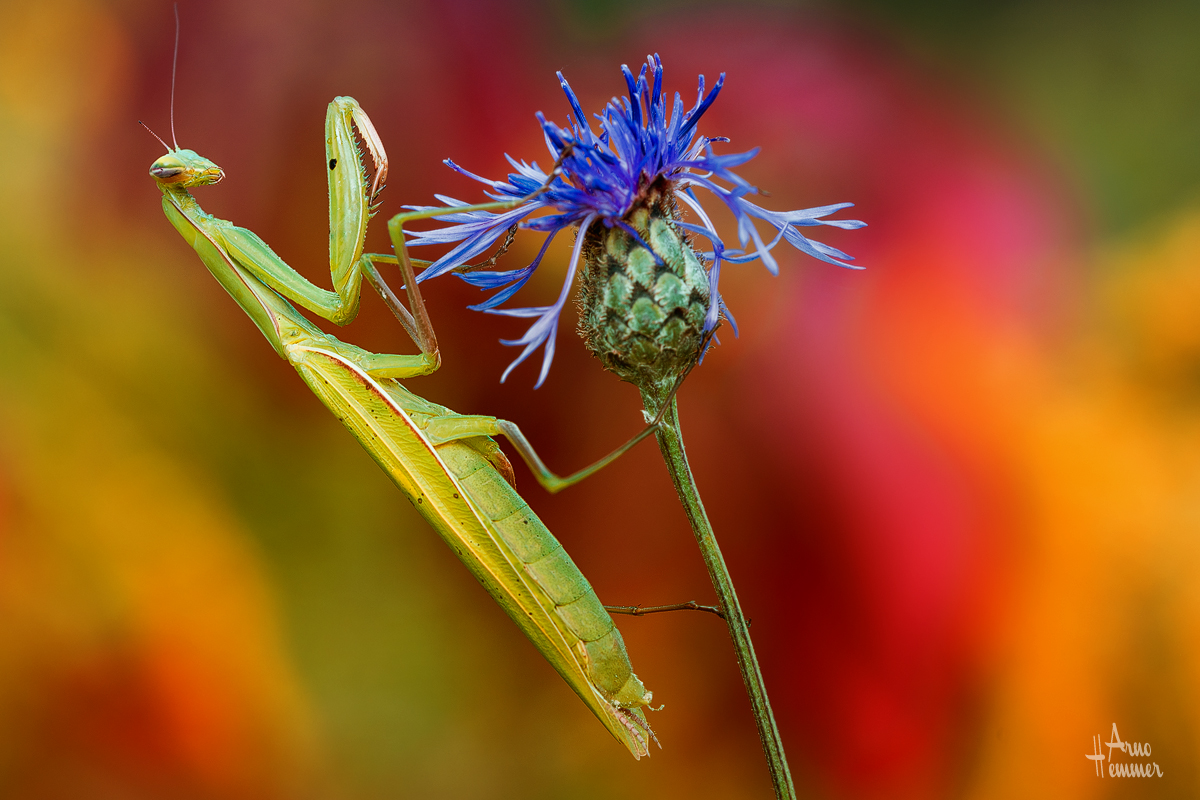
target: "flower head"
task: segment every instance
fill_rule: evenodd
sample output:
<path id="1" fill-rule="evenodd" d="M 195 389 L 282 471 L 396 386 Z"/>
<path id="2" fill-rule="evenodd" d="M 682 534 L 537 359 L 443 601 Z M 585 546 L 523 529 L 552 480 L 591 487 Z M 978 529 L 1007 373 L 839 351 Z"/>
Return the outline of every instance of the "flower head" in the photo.
<path id="1" fill-rule="evenodd" d="M 454 211 L 468 203 L 437 194 L 447 212 L 434 218 L 451 224 L 431 231 L 408 233 L 410 246 L 457 243 L 417 277 L 420 281 L 462 268 L 515 228 L 544 232 L 547 239 L 533 262 L 522 269 L 456 272 L 465 282 L 496 293 L 470 309 L 535 320 L 523 337 L 502 343 L 524 348 L 500 380 L 542 345 L 545 351 L 538 386 L 544 381 L 553 357 L 558 321 L 584 254 L 585 285 L 583 291 L 586 318 L 588 298 L 607 303 L 622 297 L 631 308 L 637 294 L 653 296 L 654 310 L 627 318 L 622 335 L 646 336 L 672 318 L 682 320 L 672 336 L 691 340 L 691 347 L 651 342 L 650 349 L 667 347 L 691 360 L 701 356 L 699 343 L 714 330 L 722 314 L 734 322 L 717 289 L 722 262 L 745 263 L 759 258 L 773 275 L 779 270 L 771 251 L 782 241 L 822 261 L 848 267 L 852 257 L 835 248 L 805 237 L 799 229 L 822 224 L 850 230 L 865 226 L 862 221 L 822 219 L 853 204 L 843 203 L 789 212 L 769 211 L 745 199 L 759 191 L 731 170 L 756 156 L 757 150 L 717 156 L 712 146 L 728 139 L 700 135 L 695 126 L 723 88 L 724 72 L 708 93 L 701 75 L 695 104 L 687 112 L 678 93 L 669 109 L 662 87 L 662 66 L 657 56 L 650 56 L 637 77 L 623 65 L 629 95 L 611 100 L 596 118 L 600 132 L 594 132 L 577 98 L 561 73 L 557 75 L 572 108 L 573 120 L 566 129 L 536 114 L 555 166 L 548 174 L 534 163 L 507 158 L 515 171 L 504 182 L 479 177 L 446 160 L 449 167 L 490 187 L 487 196 L 514 205 L 501 211 Z M 498 308 L 524 286 L 541 263 L 553 237 L 569 227 L 578 229 L 563 289 L 553 305 L 528 308 Z M 720 199 L 737 222 L 738 247 L 728 249 L 699 199 L 698 188 Z M 612 274 L 597 261 L 616 252 L 621 260 L 639 253 L 652 273 L 638 278 L 638 268 L 610 288 L 595 288 Z M 605 345 L 585 331 L 591 348 L 605 359 L 599 348 L 621 348 L 605 336 Z M 712 247 L 696 253 L 686 240 L 689 232 Z M 699 224 L 681 220 L 676 200 L 693 212 Z M 756 219 L 776 229 L 769 241 L 762 239 Z M 602 308 L 592 316 L 599 325 L 609 313 Z M 659 280 L 668 271 L 676 277 Z"/>

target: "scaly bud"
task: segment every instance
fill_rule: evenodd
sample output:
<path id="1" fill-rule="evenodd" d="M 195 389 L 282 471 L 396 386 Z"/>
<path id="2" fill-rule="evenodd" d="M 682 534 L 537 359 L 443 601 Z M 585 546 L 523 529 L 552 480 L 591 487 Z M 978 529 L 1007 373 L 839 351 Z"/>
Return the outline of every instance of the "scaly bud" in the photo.
<path id="1" fill-rule="evenodd" d="M 676 224 L 678 210 L 666 180 L 658 180 L 623 220 L 640 236 L 641 243 L 623 227 L 595 224 L 588 230 L 583 246 L 578 302 L 580 313 L 578 332 L 606 369 L 641 388 L 674 380 L 697 360 L 709 301 L 709 276 Z"/>

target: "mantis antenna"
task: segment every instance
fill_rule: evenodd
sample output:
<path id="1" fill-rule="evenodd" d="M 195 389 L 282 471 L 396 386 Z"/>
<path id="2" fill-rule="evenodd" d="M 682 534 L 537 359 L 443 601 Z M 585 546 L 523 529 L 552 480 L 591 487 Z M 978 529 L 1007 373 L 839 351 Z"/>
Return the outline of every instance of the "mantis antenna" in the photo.
<path id="1" fill-rule="evenodd" d="M 142 120 L 138 120 L 139 125 L 140 124 L 158 140 L 168 152 L 171 152 L 171 147 L 164 141 L 151 129 Z"/>
<path id="2" fill-rule="evenodd" d="M 174 3 L 175 29 L 175 39 L 173 57 L 169 115 L 172 140 L 176 150 L 179 150 L 175 133 L 174 118 L 174 103 L 178 53 L 179 52 L 180 32 L 180 19 L 178 7 L 178 3 Z"/>
<path id="3" fill-rule="evenodd" d="M 174 103 L 177 68 L 177 62 L 180 38 L 180 20 L 177 2 L 174 6 L 175 24 L 175 39 L 173 56 L 169 116 L 171 133 L 175 151 L 179 151 L 174 124 Z M 137 121 L 158 140 L 168 152 L 172 152 L 172 148 L 142 120 Z"/>

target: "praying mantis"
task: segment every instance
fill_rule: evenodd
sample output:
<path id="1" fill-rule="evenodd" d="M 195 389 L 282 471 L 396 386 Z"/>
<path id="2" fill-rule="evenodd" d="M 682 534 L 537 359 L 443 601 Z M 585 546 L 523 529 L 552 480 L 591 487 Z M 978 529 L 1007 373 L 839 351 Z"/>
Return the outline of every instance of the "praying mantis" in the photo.
<path id="1" fill-rule="evenodd" d="M 387 159 L 381 140 L 367 115 L 352 97 L 336 97 L 328 106 L 325 131 L 330 210 L 330 263 L 333 291 L 322 289 L 291 269 L 257 234 L 205 213 L 189 190 L 221 181 L 225 173 L 213 162 L 190 150 L 170 146 L 149 170 L 161 190 L 166 217 L 279 354 L 293 366 L 310 389 L 348 429 L 497 602 L 616 739 L 640 760 L 655 736 L 644 716 L 653 696 L 633 672 L 620 632 L 579 569 L 516 491 L 512 467 L 492 437 L 503 435 L 514 444 L 541 485 L 554 492 L 593 474 L 654 431 L 661 418 L 602 460 L 564 479 L 550 472 L 514 423 L 486 416 L 457 414 L 409 391 L 399 381 L 432 373 L 440 367 L 440 353 L 405 244 L 404 224 L 445 212 L 439 209 L 398 214 L 387 223 L 395 255 L 364 253 L 366 231 L 387 174 Z M 297 305 L 341 326 L 357 315 L 363 278 L 376 289 L 421 351 L 418 355 L 372 353 L 321 331 L 297 310 Z M 398 266 L 407 296 L 407 308 L 378 274 L 377 263 Z M 354 129 L 371 155 L 375 173 L 369 178 Z M 503 209 L 513 203 L 491 203 L 455 209 L 459 211 Z"/>

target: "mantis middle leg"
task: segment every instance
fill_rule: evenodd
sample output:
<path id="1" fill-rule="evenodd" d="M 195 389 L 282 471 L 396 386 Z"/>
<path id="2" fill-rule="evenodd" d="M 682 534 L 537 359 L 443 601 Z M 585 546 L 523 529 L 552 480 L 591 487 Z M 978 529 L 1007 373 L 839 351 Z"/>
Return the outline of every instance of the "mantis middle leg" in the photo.
<path id="1" fill-rule="evenodd" d="M 433 366 L 429 371 L 435 371 L 441 363 L 435 335 L 418 286 L 405 242 L 403 226 L 406 222 L 433 217 L 445 213 L 445 209 L 429 209 L 396 215 L 388 222 L 389 232 L 396 255 L 364 254 L 362 258 L 362 272 Z M 513 444 L 537 480 L 547 491 L 554 493 L 583 480 L 611 463 L 657 430 L 672 399 L 686 377 L 686 372 L 676 383 L 658 416 L 640 432 L 625 443 L 594 463 L 565 477 L 550 471 L 517 425 L 510 421 L 482 415 L 449 415 L 431 420 L 424 431 L 435 443 L 482 436 L 504 436 Z M 405 308 L 397 296 L 377 272 L 375 263 L 395 264 L 399 267 L 411 310 Z M 501 210 L 514 206 L 510 201 L 461 207 L 456 211 Z"/>

